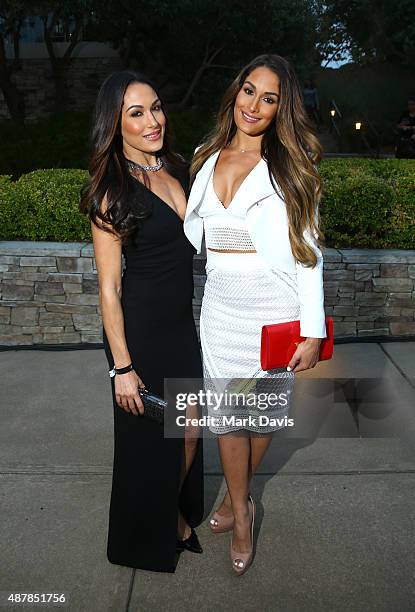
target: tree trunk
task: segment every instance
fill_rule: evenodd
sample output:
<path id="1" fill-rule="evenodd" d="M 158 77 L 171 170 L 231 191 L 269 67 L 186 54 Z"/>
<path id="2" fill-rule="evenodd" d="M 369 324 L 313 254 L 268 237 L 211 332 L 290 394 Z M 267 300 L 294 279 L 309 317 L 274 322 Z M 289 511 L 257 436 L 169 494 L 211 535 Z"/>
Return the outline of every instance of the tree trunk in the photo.
<path id="1" fill-rule="evenodd" d="M 12 119 L 13 120 L 19 123 L 23 123 L 25 118 L 25 110 L 24 99 L 20 91 L 12 80 L 12 68 L 13 62 L 8 62 L 5 52 L 4 38 L 0 34 L 0 88 L 2 92 L 9 112 Z M 17 65 L 16 61 L 13 65 Z"/>

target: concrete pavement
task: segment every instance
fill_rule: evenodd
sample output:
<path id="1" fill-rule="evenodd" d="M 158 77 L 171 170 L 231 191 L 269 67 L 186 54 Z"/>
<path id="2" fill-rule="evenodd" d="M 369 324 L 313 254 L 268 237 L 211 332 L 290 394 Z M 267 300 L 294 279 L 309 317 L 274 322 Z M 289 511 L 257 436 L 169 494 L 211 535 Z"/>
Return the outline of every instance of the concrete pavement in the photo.
<path id="1" fill-rule="evenodd" d="M 0 352 L 1 384 L 0 474 L 1 524 L 0 610 L 15 610 L 17 606 L 3 603 L 7 592 L 65 593 L 69 602 L 63 609 L 75 612 L 211 610 L 298 612 L 415 611 L 415 520 L 415 343 L 409 342 L 336 344 L 334 359 L 298 375 L 292 412 L 297 426 L 278 432 L 256 478 L 253 492 L 258 504 L 255 563 L 244 577 L 233 576 L 229 560 L 229 534 L 213 536 L 205 522 L 197 531 L 205 550 L 203 555 L 182 554 L 176 574 L 159 574 L 112 565 L 106 559 L 106 535 L 113 446 L 112 406 L 104 350 L 9 350 Z M 206 514 L 211 512 L 224 490 L 215 440 L 205 440 Z M 46 608 L 26 604 L 25 610 Z"/>

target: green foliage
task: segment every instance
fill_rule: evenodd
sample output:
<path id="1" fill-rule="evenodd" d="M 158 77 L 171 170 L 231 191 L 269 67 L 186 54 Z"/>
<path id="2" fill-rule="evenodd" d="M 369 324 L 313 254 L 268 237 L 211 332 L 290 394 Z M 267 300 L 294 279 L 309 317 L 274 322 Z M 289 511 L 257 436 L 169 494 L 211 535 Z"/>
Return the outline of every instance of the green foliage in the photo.
<path id="1" fill-rule="evenodd" d="M 320 173 L 323 184 L 323 197 L 320 207 L 322 228 L 328 247 L 393 248 L 415 248 L 415 160 L 376 160 L 355 158 L 351 159 L 326 159 L 320 164 Z M 87 171 L 78 169 L 49 169 L 36 171 L 23 175 L 18 181 L 12 182 L 9 176 L 0 176 L 0 240 L 91 241 L 90 223 L 88 218 L 79 212 L 80 191 L 87 178 Z"/>
<path id="2" fill-rule="evenodd" d="M 50 169 L 48 170 L 38 170 L 24 175 L 14 183 L 9 181 L 3 177 L 0 181 L 0 240 L 78 241 L 91 241 L 90 221 L 78 211 L 80 191 L 87 178 L 86 170 L 68 169 Z"/>
<path id="3" fill-rule="evenodd" d="M 344 37 L 349 43 L 349 47 L 353 60 L 360 63 L 367 63 L 373 61 L 390 61 L 396 64 L 415 65 L 415 3 L 411 0 L 379 0 L 324 0 L 324 5 L 326 14 L 333 23 L 341 23 L 344 29 Z"/>
<path id="4" fill-rule="evenodd" d="M 343 247 L 376 248 L 415 248 L 415 160 L 379 160 L 354 158 L 325 160 L 320 164 L 320 173 L 323 184 L 323 193 L 321 208 L 322 229 L 326 238 L 327 245 L 338 248 Z"/>

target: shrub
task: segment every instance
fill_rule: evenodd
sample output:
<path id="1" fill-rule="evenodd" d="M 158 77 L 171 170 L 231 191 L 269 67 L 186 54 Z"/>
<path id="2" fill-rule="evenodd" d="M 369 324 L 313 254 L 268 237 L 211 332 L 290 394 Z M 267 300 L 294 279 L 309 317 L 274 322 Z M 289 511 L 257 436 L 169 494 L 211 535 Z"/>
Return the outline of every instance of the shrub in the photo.
<path id="1" fill-rule="evenodd" d="M 6 186 L 4 201 L 0 190 L 0 216 L 5 222 L 0 225 L 0 238 L 4 240 L 22 239 L 27 240 L 62 241 L 82 241 L 91 239 L 89 220 L 78 211 L 80 190 L 87 178 L 87 172 L 83 170 L 71 169 L 50 169 L 48 170 L 38 170 L 22 176 L 19 180 Z"/>
<path id="2" fill-rule="evenodd" d="M 322 229 L 325 235 L 327 246 L 338 248 L 345 247 L 376 248 L 414 248 L 415 240 L 414 224 L 415 220 L 415 160 L 381 160 L 349 158 L 324 160 L 319 167 L 323 185 L 323 193 L 321 208 Z"/>
<path id="3" fill-rule="evenodd" d="M 415 160 L 330 159 L 326 159 L 319 165 L 323 184 L 323 195 L 320 207 L 322 229 L 325 235 L 327 246 L 338 248 L 350 247 L 373 248 L 414 248 L 415 240 Z M 90 222 L 78 209 L 81 188 L 87 178 L 87 171 L 78 169 L 51 169 L 29 172 L 13 183 L 8 176 L 0 176 L 0 240 L 91 241 Z"/>

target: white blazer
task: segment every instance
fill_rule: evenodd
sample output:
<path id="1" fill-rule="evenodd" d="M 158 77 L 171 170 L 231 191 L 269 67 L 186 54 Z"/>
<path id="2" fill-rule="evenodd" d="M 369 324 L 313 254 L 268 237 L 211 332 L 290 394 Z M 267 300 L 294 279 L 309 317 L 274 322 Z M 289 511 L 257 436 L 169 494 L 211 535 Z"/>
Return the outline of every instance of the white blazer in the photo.
<path id="1" fill-rule="evenodd" d="M 317 265 L 313 268 L 308 268 L 296 261 L 292 253 L 288 231 L 289 226 L 285 203 L 279 190 L 275 190 L 271 182 L 266 161 L 261 159 L 240 186 L 238 196 L 244 203 L 245 218 L 252 241 L 258 254 L 269 266 L 291 274 L 296 274 L 298 295 L 300 307 L 300 332 L 303 337 L 326 338 L 323 279 L 323 257 L 315 239 L 307 229 L 304 233 L 304 237 L 317 254 Z M 197 251 L 201 252 L 203 233 L 203 220 L 198 213 L 198 209 L 203 199 L 206 189 L 220 152 L 219 150 L 208 158 L 196 176 L 190 192 L 184 223 L 184 232 Z"/>

